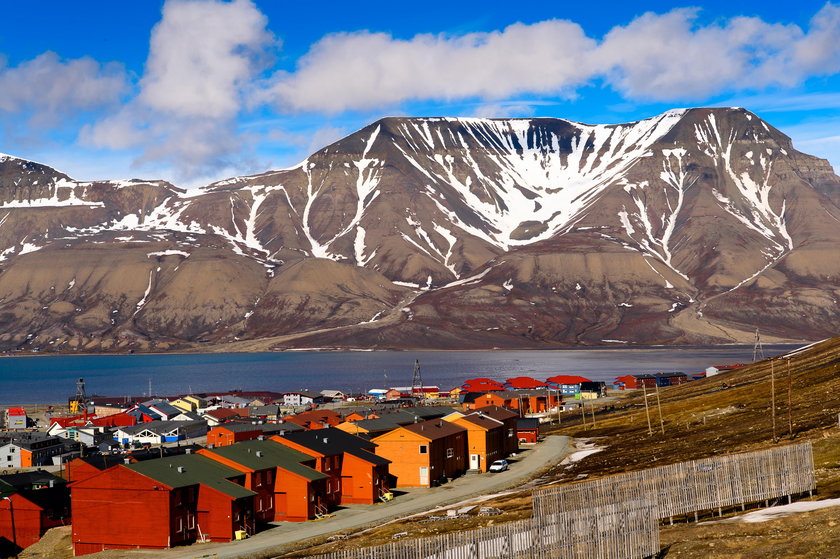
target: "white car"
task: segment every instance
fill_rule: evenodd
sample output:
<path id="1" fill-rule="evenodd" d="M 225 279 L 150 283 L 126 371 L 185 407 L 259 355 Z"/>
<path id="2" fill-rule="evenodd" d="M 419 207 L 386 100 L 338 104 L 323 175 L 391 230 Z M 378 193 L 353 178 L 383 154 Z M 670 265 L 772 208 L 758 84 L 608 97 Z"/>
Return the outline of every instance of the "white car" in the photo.
<path id="1" fill-rule="evenodd" d="M 501 472 L 507 470 L 509 467 L 509 463 L 505 460 L 497 460 L 492 463 L 489 468 L 489 472 Z"/>

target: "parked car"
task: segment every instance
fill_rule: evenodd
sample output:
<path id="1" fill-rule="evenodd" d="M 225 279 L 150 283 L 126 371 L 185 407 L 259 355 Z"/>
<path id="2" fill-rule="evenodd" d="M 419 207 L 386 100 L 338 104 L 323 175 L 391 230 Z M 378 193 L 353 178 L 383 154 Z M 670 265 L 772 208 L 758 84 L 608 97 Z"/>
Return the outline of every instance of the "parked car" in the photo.
<path id="1" fill-rule="evenodd" d="M 489 472 L 501 472 L 507 470 L 509 467 L 509 463 L 505 460 L 497 460 L 492 463 L 489 468 Z"/>

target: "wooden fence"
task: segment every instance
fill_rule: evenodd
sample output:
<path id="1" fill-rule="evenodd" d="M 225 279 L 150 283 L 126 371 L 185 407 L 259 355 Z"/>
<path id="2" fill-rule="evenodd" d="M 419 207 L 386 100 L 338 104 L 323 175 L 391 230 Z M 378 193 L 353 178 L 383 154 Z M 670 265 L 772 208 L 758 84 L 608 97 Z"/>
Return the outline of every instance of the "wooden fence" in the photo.
<path id="1" fill-rule="evenodd" d="M 659 554 L 659 519 L 773 499 L 812 491 L 816 486 L 811 442 L 766 450 L 691 461 L 608 477 L 604 479 L 533 490 L 534 518 L 454 533 L 395 542 L 375 547 L 349 549 L 309 557 L 313 559 L 636 559 Z"/>
<path id="2" fill-rule="evenodd" d="M 811 442 L 747 453 L 728 455 L 674 464 L 636 472 L 632 472 L 592 481 L 533 490 L 534 518 L 541 518 L 562 512 L 644 497 L 654 502 L 659 520 L 690 513 L 748 504 L 812 491 L 816 486 Z"/>
<path id="3" fill-rule="evenodd" d="M 654 504 L 648 500 L 632 501 L 557 513 L 539 520 L 530 519 L 489 526 L 462 532 L 395 542 L 375 547 L 344 550 L 310 557 L 312 559 L 575 559 L 634 559 L 650 556 L 659 552 L 659 523 L 656 517 Z"/>

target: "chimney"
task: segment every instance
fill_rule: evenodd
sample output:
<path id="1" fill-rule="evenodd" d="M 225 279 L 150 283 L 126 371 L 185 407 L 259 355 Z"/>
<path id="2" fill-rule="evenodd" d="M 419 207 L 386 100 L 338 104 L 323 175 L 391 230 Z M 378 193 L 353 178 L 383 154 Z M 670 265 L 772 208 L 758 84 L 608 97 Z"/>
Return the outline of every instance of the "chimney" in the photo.
<path id="1" fill-rule="evenodd" d="M 124 458 L 124 460 L 123 460 L 125 465 L 129 465 L 131 462 L 129 458 Z"/>
<path id="2" fill-rule="evenodd" d="M 191 454 L 191 450 L 193 449 L 188 448 L 184 450 L 186 454 Z"/>
<path id="3" fill-rule="evenodd" d="M 178 473 L 183 473 L 185 472 L 185 468 L 181 466 L 178 466 L 177 469 Z"/>
<path id="4" fill-rule="evenodd" d="M 263 456 L 263 452 L 261 450 L 257 450 L 256 452 L 256 456 L 258 457 L 262 457 Z"/>

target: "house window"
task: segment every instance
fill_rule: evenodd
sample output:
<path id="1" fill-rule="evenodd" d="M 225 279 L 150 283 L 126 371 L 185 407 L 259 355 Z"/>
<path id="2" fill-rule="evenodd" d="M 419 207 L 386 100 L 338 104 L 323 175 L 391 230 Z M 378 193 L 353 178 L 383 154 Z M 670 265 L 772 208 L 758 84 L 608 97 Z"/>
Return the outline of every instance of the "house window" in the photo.
<path id="1" fill-rule="evenodd" d="M 428 454 L 428 445 L 419 445 L 419 453 L 422 454 Z"/>
<path id="2" fill-rule="evenodd" d="M 330 480 L 327 480 L 326 485 L 326 492 L 329 493 L 331 492 L 331 484 Z"/>
<path id="3" fill-rule="evenodd" d="M 193 530 L 191 529 L 195 529 L 195 516 L 191 515 L 187 515 L 188 521 L 188 529 Z"/>
<path id="4" fill-rule="evenodd" d="M 446 455 L 447 458 L 452 458 L 454 455 L 454 449 L 452 448 L 447 448 Z"/>
<path id="5" fill-rule="evenodd" d="M 509 429 L 508 432 L 508 437 L 513 437 L 514 435 L 513 429 Z"/>
<path id="6" fill-rule="evenodd" d="M 177 533 L 182 533 L 184 530 L 184 524 L 183 519 L 184 518 L 180 517 L 178 519 L 178 524 Z"/>

